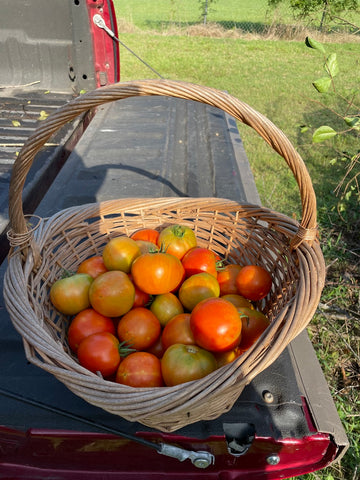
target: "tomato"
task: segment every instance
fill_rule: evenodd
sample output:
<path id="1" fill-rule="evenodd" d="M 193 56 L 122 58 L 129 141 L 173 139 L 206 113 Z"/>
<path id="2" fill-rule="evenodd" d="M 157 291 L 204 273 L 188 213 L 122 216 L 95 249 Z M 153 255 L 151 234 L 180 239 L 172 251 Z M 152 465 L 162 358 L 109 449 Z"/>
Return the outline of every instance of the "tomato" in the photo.
<path id="1" fill-rule="evenodd" d="M 113 320 L 100 314 L 91 308 L 88 308 L 78 313 L 72 320 L 68 330 L 68 342 L 72 351 L 76 352 L 81 341 L 88 336 L 92 334 L 104 331 L 108 331 L 114 335 L 116 334 L 115 326 Z"/>
<path id="2" fill-rule="evenodd" d="M 160 322 L 161 326 L 164 327 L 168 323 L 170 319 L 184 311 L 183 307 L 180 301 L 174 293 L 168 292 L 168 293 L 157 295 L 154 299 L 150 306 L 150 310 L 154 313 Z"/>
<path id="3" fill-rule="evenodd" d="M 238 293 L 248 299 L 254 301 L 260 300 L 266 296 L 270 291 L 272 284 L 272 280 L 271 276 L 268 271 L 260 266 L 254 265 L 248 265 L 243 267 L 236 277 L 236 284 Z"/>
<path id="4" fill-rule="evenodd" d="M 189 250 L 197 245 L 197 240 L 194 231 L 189 227 L 177 224 L 166 227 L 160 232 L 157 244 L 159 248 L 167 253 L 171 254 L 175 256 L 181 260 L 185 253 Z"/>
<path id="5" fill-rule="evenodd" d="M 107 269 L 104 263 L 102 256 L 93 256 L 81 262 L 77 270 L 77 273 L 86 273 L 90 275 L 94 278 L 95 278 L 102 273 L 106 273 Z"/>
<path id="6" fill-rule="evenodd" d="M 220 297 L 234 304 L 236 308 L 243 307 L 250 308 L 254 308 L 250 301 L 244 297 L 240 295 L 236 294 L 227 294 Z"/>
<path id="7" fill-rule="evenodd" d="M 139 246 L 141 253 L 142 254 L 152 252 L 152 253 L 160 251 L 156 244 L 153 243 L 148 241 L 142 240 L 135 240 L 137 245 Z"/>
<path id="8" fill-rule="evenodd" d="M 205 349 L 214 352 L 219 352 L 233 349 L 240 344 L 242 324 L 237 308 L 231 303 L 221 298 L 211 298 L 202 301 L 192 310 L 190 321 L 190 325 L 193 332 L 196 344 Z"/>
<path id="9" fill-rule="evenodd" d="M 220 290 L 219 285 L 215 277 L 205 272 L 203 273 L 195 274 L 185 280 L 180 287 L 178 295 L 181 302 L 187 310 L 192 311 L 195 306 L 202 300 L 213 297 L 219 297 Z"/>
<path id="10" fill-rule="evenodd" d="M 164 350 L 165 350 L 172 345 L 177 343 L 190 345 L 194 345 L 196 342 L 192 331 L 190 325 L 190 313 L 183 313 L 173 317 L 166 325 L 163 330 L 161 337 Z"/>
<path id="11" fill-rule="evenodd" d="M 90 306 L 89 295 L 89 289 L 94 279 L 90 275 L 83 273 L 75 274 L 58 280 L 51 286 L 50 293 L 50 300 L 54 307 L 60 312 L 66 315 L 75 315 Z"/>
<path id="12" fill-rule="evenodd" d="M 150 242 L 153 244 L 157 245 L 157 243 L 159 235 L 159 231 L 156 230 L 151 228 L 145 228 L 138 230 L 129 236 L 134 240 L 138 240 L 143 241 Z"/>
<path id="13" fill-rule="evenodd" d="M 103 258 L 105 266 L 109 270 L 119 270 L 128 273 L 130 272 L 132 263 L 137 257 L 141 255 L 140 247 L 138 245 L 135 240 L 129 238 L 125 236 L 119 236 L 111 239 L 105 246 L 103 252 Z"/>
<path id="14" fill-rule="evenodd" d="M 120 341 L 125 342 L 133 348 L 137 350 L 145 350 L 155 343 L 161 332 L 161 326 L 159 321 L 153 313 L 149 309 L 142 307 L 138 307 L 133 309 L 132 309 L 121 318 L 117 327 L 117 334 Z"/>
<path id="15" fill-rule="evenodd" d="M 135 297 L 135 288 L 133 284 L 126 273 L 119 271 L 108 271 L 95 278 L 89 290 L 89 296 L 91 305 L 96 311 L 105 316 L 112 317 L 117 317 L 123 315 L 131 309 L 133 305 Z"/>
<path id="16" fill-rule="evenodd" d="M 217 262 L 215 254 L 207 248 L 195 247 L 187 252 L 182 259 L 182 263 L 184 267 L 186 277 L 199 273 L 205 272 L 210 274 L 217 278 Z"/>
<path id="17" fill-rule="evenodd" d="M 81 342 L 77 350 L 77 354 L 80 365 L 95 373 L 100 372 L 104 378 L 111 376 L 115 373 L 120 363 L 121 359 L 119 351 L 119 341 L 114 335 L 108 332 L 98 332 L 87 337 Z"/>
<path id="18" fill-rule="evenodd" d="M 162 339 L 161 334 L 156 341 L 156 342 L 146 349 L 147 352 L 151 353 L 157 357 L 160 358 L 162 357 L 165 351 L 162 341 Z"/>
<path id="19" fill-rule="evenodd" d="M 228 351 L 222 352 L 214 353 L 217 363 L 217 367 L 219 368 L 230 363 L 240 356 L 242 352 L 242 351 L 239 347 L 235 347 L 237 348 Z"/>
<path id="20" fill-rule="evenodd" d="M 164 381 L 166 386 L 172 386 L 202 378 L 215 370 L 217 367 L 216 359 L 212 353 L 201 348 L 195 345 L 174 344 L 166 350 L 161 360 L 161 368 Z"/>
<path id="21" fill-rule="evenodd" d="M 236 283 L 236 278 L 238 274 L 242 268 L 242 266 L 235 264 L 229 264 L 222 268 L 218 273 L 217 279 L 220 287 L 220 296 L 227 294 L 238 294 Z"/>
<path id="22" fill-rule="evenodd" d="M 244 350 L 248 349 L 252 345 L 253 345 L 260 336 L 266 329 L 270 324 L 269 319 L 263 314 L 257 310 L 245 308 L 239 308 L 238 310 L 242 323 L 242 338 L 240 344 L 240 348 Z"/>
<path id="23" fill-rule="evenodd" d="M 123 359 L 118 368 L 116 375 L 116 382 L 125 385 L 138 388 L 151 387 L 160 387 L 164 385 L 161 369 L 161 362 L 156 356 L 148 352 L 136 352 L 129 355 L 124 359 Z"/>
<path id="24" fill-rule="evenodd" d="M 143 254 L 134 260 L 131 270 L 132 277 L 137 287 L 143 291 L 152 295 L 157 295 L 174 291 L 180 284 L 184 276 L 184 270 L 180 260 L 172 255 L 166 253 L 158 252 Z"/>

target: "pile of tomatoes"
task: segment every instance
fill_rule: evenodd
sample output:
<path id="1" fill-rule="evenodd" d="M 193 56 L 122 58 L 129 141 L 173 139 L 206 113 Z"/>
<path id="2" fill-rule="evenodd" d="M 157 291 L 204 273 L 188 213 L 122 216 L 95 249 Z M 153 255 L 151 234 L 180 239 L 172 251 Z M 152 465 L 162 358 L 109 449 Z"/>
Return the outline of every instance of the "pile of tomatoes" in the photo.
<path id="1" fill-rule="evenodd" d="M 234 264 L 224 265 L 219 256 L 209 249 L 198 246 L 194 231 L 186 225 L 170 225 L 158 230 L 146 227 L 128 236 L 113 237 L 105 246 L 101 255 L 93 256 L 80 263 L 76 272 L 58 280 L 50 287 L 50 301 L 59 312 L 72 317 L 67 332 L 68 344 L 82 366 L 106 379 L 133 387 L 151 387 L 172 386 L 201 378 L 236 358 L 253 344 L 270 324 L 268 318 L 254 307 L 252 302 L 264 298 L 271 290 L 272 278 L 264 268 L 256 265 L 241 266 Z"/>

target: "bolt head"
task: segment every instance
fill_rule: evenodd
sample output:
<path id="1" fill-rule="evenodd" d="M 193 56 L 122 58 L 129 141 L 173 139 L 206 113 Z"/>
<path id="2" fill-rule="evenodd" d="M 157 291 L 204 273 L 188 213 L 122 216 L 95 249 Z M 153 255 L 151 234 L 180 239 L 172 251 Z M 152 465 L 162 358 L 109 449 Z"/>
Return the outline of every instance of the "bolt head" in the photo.
<path id="1" fill-rule="evenodd" d="M 266 460 L 269 465 L 276 465 L 280 462 L 280 458 L 279 455 L 275 454 L 272 454 L 268 456 Z"/>

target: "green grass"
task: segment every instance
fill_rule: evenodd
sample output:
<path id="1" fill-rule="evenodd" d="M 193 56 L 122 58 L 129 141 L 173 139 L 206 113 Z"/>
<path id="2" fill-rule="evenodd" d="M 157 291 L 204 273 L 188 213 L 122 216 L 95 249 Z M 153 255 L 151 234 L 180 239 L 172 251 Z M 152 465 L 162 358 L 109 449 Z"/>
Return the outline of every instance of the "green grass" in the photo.
<path id="1" fill-rule="evenodd" d="M 120 39 L 165 78 L 192 82 L 224 90 L 247 103 L 266 116 L 286 134 L 302 156 L 309 170 L 317 196 L 319 224 L 322 246 L 328 267 L 328 280 L 321 302 L 321 308 L 310 325 L 309 332 L 351 445 L 341 462 L 318 472 L 304 476 L 303 480 L 358 480 L 360 473 L 360 395 L 359 380 L 360 376 L 359 279 L 359 228 L 354 221 L 341 222 L 337 210 L 338 199 L 333 191 L 344 173 L 342 162 L 330 165 L 336 153 L 331 145 L 313 144 L 311 140 L 311 130 L 323 124 L 334 122 L 336 117 L 318 103 L 319 96 L 310 83 L 325 74 L 321 59 L 316 52 L 305 47 L 304 38 L 299 41 L 201 37 L 191 36 L 180 30 L 167 35 L 162 32 L 138 33 L 119 33 Z M 300 218 L 301 212 L 298 188 L 284 161 L 248 126 L 238 125 L 263 204 L 277 211 Z M 346 95 L 360 83 L 360 43 L 330 43 L 332 36 L 325 45 L 328 52 L 337 52 L 340 69 L 338 82 L 341 93 Z M 125 19 L 148 28 L 168 21 L 164 8 L 170 4 L 180 6 L 180 2 L 158 1 L 156 10 L 149 12 L 143 2 L 117 0 L 117 10 Z M 155 78 L 154 74 L 125 49 L 121 47 L 121 76 L 123 81 L 136 79 Z M 358 137 L 345 142 L 339 139 L 338 147 L 341 151 L 358 149 Z M 359 212 L 359 204 L 354 202 L 351 211 L 355 220 Z M 300 132 L 303 125 L 311 125 L 306 133 Z M 137 3 L 140 8 L 125 10 L 130 3 L 132 7 Z M 324 97 L 324 103 L 333 105 L 330 98 Z M 258 22 L 250 14 L 246 18 Z M 249 6 L 251 2 L 236 2 Z M 181 2 L 184 9 L 188 0 Z"/>

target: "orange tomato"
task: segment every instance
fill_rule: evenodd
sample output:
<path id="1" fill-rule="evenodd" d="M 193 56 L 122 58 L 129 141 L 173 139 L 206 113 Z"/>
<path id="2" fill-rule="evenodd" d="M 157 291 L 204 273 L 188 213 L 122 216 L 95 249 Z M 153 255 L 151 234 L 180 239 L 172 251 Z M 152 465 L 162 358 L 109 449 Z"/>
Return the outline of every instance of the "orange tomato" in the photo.
<path id="1" fill-rule="evenodd" d="M 134 303 L 135 295 L 135 288 L 127 274 L 121 271 L 109 271 L 100 275 L 94 279 L 89 290 L 89 297 L 91 305 L 96 311 L 105 316 L 112 317 L 118 317 L 123 315 L 131 309 Z"/>
<path id="2" fill-rule="evenodd" d="M 77 273 L 86 273 L 90 275 L 94 278 L 95 278 L 99 275 L 106 272 L 108 270 L 105 265 L 102 256 L 93 256 L 81 262 L 77 270 Z"/>
<path id="3" fill-rule="evenodd" d="M 270 291 L 272 284 L 272 278 L 268 271 L 260 266 L 254 265 L 248 265 L 243 267 L 236 277 L 236 286 L 239 294 L 250 300 L 255 301 L 260 300 L 266 296 Z"/>
<path id="4" fill-rule="evenodd" d="M 217 279 L 220 287 L 220 296 L 228 294 L 238 294 L 236 283 L 236 278 L 238 274 L 242 268 L 242 266 L 235 264 L 229 264 L 224 267 L 218 271 Z"/>

